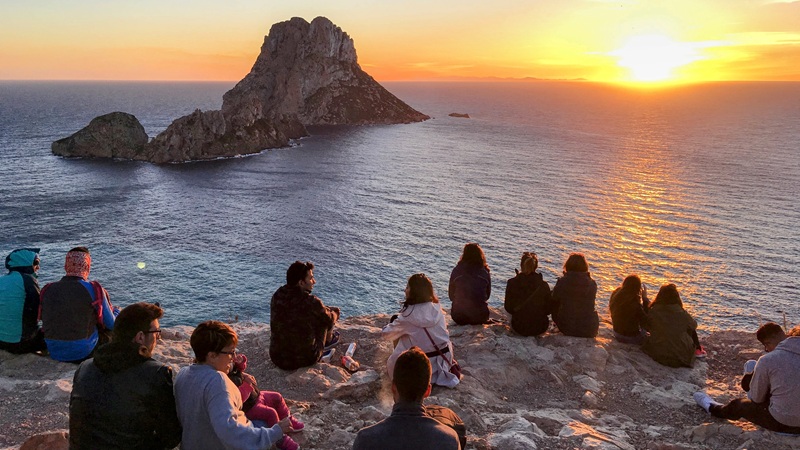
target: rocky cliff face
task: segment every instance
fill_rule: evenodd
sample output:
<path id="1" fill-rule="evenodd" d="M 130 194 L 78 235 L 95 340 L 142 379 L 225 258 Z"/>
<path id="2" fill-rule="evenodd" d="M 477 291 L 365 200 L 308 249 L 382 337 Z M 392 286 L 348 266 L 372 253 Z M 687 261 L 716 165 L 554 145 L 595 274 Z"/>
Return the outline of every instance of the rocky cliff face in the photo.
<path id="1" fill-rule="evenodd" d="M 299 17 L 273 25 L 249 74 L 223 96 L 223 105 L 220 111 L 197 111 L 178 119 L 146 145 L 132 146 L 126 142 L 116 142 L 114 138 L 91 141 L 81 140 L 77 134 L 53 143 L 53 153 L 66 156 L 112 157 L 145 160 L 157 163 L 193 161 L 256 153 L 265 149 L 286 146 L 290 140 L 308 135 L 305 125 L 348 125 L 412 123 L 430 118 L 415 110 L 390 93 L 359 67 L 353 40 L 327 18 L 318 17 L 309 23 Z M 135 119 L 120 136 L 127 136 L 142 127 Z M 85 142 L 81 147 L 73 145 L 65 152 L 63 141 L 76 141 Z"/>
<path id="2" fill-rule="evenodd" d="M 142 159 L 145 155 L 145 148 L 148 142 L 148 137 L 143 127 L 135 116 L 121 112 L 114 112 L 95 118 L 85 127 L 69 137 L 53 142 L 50 150 L 55 154 L 61 156 L 76 156 L 110 158 Z"/>

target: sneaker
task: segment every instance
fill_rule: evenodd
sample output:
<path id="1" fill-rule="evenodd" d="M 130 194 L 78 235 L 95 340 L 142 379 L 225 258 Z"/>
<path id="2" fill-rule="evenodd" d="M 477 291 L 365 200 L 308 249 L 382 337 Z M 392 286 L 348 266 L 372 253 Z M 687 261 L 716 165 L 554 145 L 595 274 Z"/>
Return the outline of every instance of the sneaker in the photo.
<path id="1" fill-rule="evenodd" d="M 744 373 L 745 375 L 753 373 L 757 362 L 756 360 L 749 360 L 745 363 L 744 368 Z"/>
<path id="2" fill-rule="evenodd" d="M 721 404 L 715 401 L 709 396 L 705 392 L 699 391 L 693 394 L 694 399 L 697 404 L 707 412 L 710 412 L 710 406 L 715 405 L 720 406 Z"/>
<path id="3" fill-rule="evenodd" d="M 334 331 L 331 340 L 325 343 L 324 348 L 326 350 L 330 349 L 334 347 L 339 343 L 340 339 L 340 334 L 338 331 Z"/>
<path id="4" fill-rule="evenodd" d="M 706 350 L 701 346 L 700 348 L 696 349 L 694 353 L 695 357 L 700 359 L 705 358 L 706 358 L 707 354 Z"/>
<path id="5" fill-rule="evenodd" d="M 304 428 L 304 423 L 294 417 L 295 416 L 290 416 L 291 431 L 294 432 L 298 432 L 303 430 Z"/>
<path id="6" fill-rule="evenodd" d="M 299 444 L 292 439 L 292 438 L 288 436 L 284 436 L 282 440 L 279 441 L 276 445 L 277 448 L 281 450 L 299 450 L 300 448 Z"/>

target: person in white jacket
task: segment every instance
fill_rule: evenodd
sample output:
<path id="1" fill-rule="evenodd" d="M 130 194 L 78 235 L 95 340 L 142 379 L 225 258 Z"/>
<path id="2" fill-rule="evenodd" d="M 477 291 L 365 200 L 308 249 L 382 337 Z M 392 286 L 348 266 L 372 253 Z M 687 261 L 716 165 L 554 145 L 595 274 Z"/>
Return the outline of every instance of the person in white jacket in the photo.
<path id="1" fill-rule="evenodd" d="M 430 279 L 423 272 L 411 276 L 405 289 L 405 300 L 399 313 L 392 317 L 392 321 L 382 329 L 382 334 L 385 338 L 395 341 L 394 351 L 387 361 L 388 374 L 392 377 L 395 363 L 400 354 L 415 345 L 424 351 L 430 360 L 432 368 L 431 383 L 451 388 L 456 386 L 460 380 L 457 376 L 450 372 L 450 368 L 454 361 L 453 347 L 449 335 L 445 319 L 445 315 L 436 296 Z"/>

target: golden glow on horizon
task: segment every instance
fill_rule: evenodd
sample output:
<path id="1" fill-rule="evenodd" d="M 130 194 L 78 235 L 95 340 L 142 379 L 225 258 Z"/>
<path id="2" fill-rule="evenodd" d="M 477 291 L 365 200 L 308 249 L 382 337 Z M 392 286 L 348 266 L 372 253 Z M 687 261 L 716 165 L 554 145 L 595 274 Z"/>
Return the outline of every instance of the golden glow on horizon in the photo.
<path id="1" fill-rule="evenodd" d="M 618 58 L 617 64 L 630 70 L 631 81 L 642 82 L 668 81 L 673 78 L 675 69 L 703 58 L 691 44 L 675 42 L 667 36 L 659 35 L 641 35 L 630 38 L 623 47 L 609 53 Z"/>

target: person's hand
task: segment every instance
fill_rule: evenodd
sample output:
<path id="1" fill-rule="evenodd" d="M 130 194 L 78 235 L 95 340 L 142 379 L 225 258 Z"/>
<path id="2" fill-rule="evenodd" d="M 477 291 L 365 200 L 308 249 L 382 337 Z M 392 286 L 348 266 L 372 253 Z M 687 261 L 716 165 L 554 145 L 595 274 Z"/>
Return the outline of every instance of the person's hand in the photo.
<path id="1" fill-rule="evenodd" d="M 290 415 L 279 421 L 278 424 L 283 432 L 284 434 L 288 434 L 292 429 L 292 426 L 290 420 Z"/>
<path id="2" fill-rule="evenodd" d="M 257 387 L 257 382 L 255 378 L 250 374 L 246 373 L 242 373 L 243 381 L 249 384 L 254 387 Z"/>

